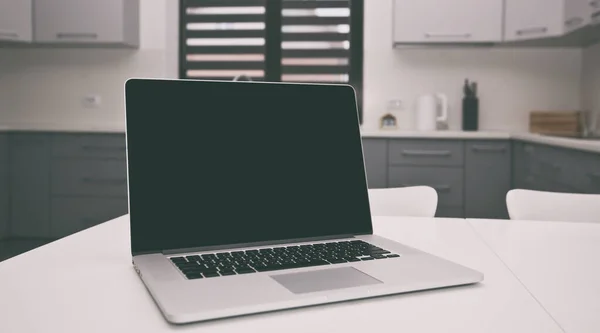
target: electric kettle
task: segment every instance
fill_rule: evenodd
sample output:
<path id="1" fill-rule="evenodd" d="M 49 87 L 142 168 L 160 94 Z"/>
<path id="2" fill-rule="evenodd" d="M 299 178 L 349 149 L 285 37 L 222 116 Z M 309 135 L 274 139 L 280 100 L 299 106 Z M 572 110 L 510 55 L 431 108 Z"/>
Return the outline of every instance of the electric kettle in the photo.
<path id="1" fill-rule="evenodd" d="M 433 131 L 437 130 L 437 124 L 447 122 L 448 118 L 448 100 L 446 95 L 438 93 L 436 94 L 429 94 L 423 95 L 418 98 L 415 118 L 416 120 L 416 128 L 420 131 Z"/>

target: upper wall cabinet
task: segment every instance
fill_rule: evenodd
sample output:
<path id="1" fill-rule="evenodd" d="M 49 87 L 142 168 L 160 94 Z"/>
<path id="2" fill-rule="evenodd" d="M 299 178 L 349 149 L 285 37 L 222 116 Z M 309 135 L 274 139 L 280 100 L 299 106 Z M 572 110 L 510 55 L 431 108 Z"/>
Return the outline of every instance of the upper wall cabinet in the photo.
<path id="1" fill-rule="evenodd" d="M 32 39 L 32 0 L 0 0 L 0 41 L 19 42 L 30 42 Z"/>
<path id="2" fill-rule="evenodd" d="M 591 22 L 596 25 L 600 24 L 600 0 L 591 0 L 589 3 L 589 9 L 588 9 L 591 14 Z"/>
<path id="3" fill-rule="evenodd" d="M 74 45 L 82 44 L 91 45 L 122 46 L 135 47 L 139 45 L 139 0 L 34 0 L 34 41 L 38 43 L 44 43 Z"/>
<path id="4" fill-rule="evenodd" d="M 589 24 L 591 19 L 590 8 L 590 0 L 506 0 L 505 29 L 505 41 L 528 40 L 560 36 L 583 27 Z"/>
<path id="5" fill-rule="evenodd" d="M 503 0 L 455 0 L 451 1 L 445 0 L 394 0 L 394 19 L 393 36 L 395 44 L 426 43 L 479 43 L 498 42 L 502 40 L 502 26 Z M 547 0 L 537 0 L 543 2 Z"/>

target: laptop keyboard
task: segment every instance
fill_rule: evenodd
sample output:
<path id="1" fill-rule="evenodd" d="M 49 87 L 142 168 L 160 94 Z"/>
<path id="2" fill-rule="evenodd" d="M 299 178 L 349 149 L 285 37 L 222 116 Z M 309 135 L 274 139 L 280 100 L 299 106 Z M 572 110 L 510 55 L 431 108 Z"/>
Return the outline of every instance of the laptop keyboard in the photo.
<path id="1" fill-rule="evenodd" d="M 223 252 L 207 254 L 172 257 L 170 259 L 188 279 L 196 279 L 271 271 L 346 263 L 401 257 L 399 255 L 360 240 L 346 241 L 266 248 L 242 251 Z"/>

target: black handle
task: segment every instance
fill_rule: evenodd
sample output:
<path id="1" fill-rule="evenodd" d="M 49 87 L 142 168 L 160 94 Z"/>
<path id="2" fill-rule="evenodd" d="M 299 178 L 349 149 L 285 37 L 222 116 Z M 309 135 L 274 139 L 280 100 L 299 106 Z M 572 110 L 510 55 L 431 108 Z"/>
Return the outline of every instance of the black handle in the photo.
<path id="1" fill-rule="evenodd" d="M 530 28 L 522 29 L 516 31 L 516 34 L 520 36 L 532 34 L 542 34 L 547 33 L 548 29 L 547 27 L 534 27 Z"/>
<path id="2" fill-rule="evenodd" d="M 449 156 L 451 155 L 451 151 L 445 150 L 402 150 L 402 154 L 408 156 Z"/>
<path id="3" fill-rule="evenodd" d="M 476 152 L 506 152 L 506 147 L 502 147 L 489 145 L 490 146 L 484 145 L 474 145 L 473 147 L 472 145 L 472 150 Z"/>
<path id="4" fill-rule="evenodd" d="M 19 38 L 19 34 L 15 32 L 12 32 L 0 31 L 0 36 L 8 38 L 12 38 L 16 39 Z"/>
<path id="5" fill-rule="evenodd" d="M 57 32 L 56 37 L 60 39 L 97 39 L 99 34 L 95 33 L 58 33 Z"/>
<path id="6" fill-rule="evenodd" d="M 578 25 L 582 24 L 584 20 L 582 17 L 574 17 L 565 21 L 565 25 L 569 26 Z"/>

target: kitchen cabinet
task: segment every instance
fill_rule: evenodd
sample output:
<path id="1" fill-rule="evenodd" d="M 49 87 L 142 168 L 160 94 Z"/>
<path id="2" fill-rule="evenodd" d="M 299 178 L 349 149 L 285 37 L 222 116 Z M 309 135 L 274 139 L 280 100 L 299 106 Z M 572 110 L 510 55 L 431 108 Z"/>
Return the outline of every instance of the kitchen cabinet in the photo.
<path id="1" fill-rule="evenodd" d="M 388 143 L 386 139 L 362 139 L 365 166 L 368 186 L 370 188 L 383 188 L 387 187 L 387 147 Z"/>
<path id="2" fill-rule="evenodd" d="M 9 235 L 9 188 L 8 167 L 9 169 L 8 160 L 8 138 L 6 134 L 0 134 L 0 240 L 7 238 Z"/>
<path id="3" fill-rule="evenodd" d="M 596 25 L 600 24 L 600 0 L 592 0 L 590 1 L 589 2 L 589 9 L 588 7 L 591 23 Z"/>
<path id="4" fill-rule="evenodd" d="M 51 237 L 60 238 L 123 215 L 128 213 L 126 151 L 125 136 L 121 134 L 54 134 L 51 138 L 51 188 L 50 192 L 51 200 Z"/>
<path id="5" fill-rule="evenodd" d="M 471 218 L 479 218 L 502 219 L 508 218 L 508 214 L 505 203 L 505 198 L 507 193 L 511 188 L 511 144 L 507 141 L 473 141 L 465 142 L 465 215 Z"/>
<path id="6" fill-rule="evenodd" d="M 560 36 L 586 26 L 591 20 L 589 0 L 505 0 L 505 25 L 504 40 L 510 41 L 540 39 Z"/>
<path id="7" fill-rule="evenodd" d="M 9 139 L 10 187 L 10 228 L 12 237 L 43 238 L 48 238 L 50 234 L 49 216 L 50 212 L 50 155 L 49 136 L 45 134 L 20 134 L 11 134 Z"/>
<path id="8" fill-rule="evenodd" d="M 498 42 L 502 40 L 503 0 L 456 0 L 452 1 L 442 0 L 393 0 L 393 33 L 394 43 L 467 43 Z"/>
<path id="9" fill-rule="evenodd" d="M 139 45 L 139 0 L 105 0 L 101 1 L 91 0 L 35 0 L 34 11 L 34 42 L 43 43 L 77 45 L 106 45 L 135 47 Z"/>
<path id="10" fill-rule="evenodd" d="M 0 41 L 17 42 L 31 42 L 32 38 L 32 0 L 0 0 Z"/>
<path id="11" fill-rule="evenodd" d="M 585 0 L 564 0 L 564 33 L 568 33 L 573 31 L 584 27 L 591 23 L 592 14 L 592 5 L 595 1 Z"/>

